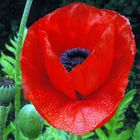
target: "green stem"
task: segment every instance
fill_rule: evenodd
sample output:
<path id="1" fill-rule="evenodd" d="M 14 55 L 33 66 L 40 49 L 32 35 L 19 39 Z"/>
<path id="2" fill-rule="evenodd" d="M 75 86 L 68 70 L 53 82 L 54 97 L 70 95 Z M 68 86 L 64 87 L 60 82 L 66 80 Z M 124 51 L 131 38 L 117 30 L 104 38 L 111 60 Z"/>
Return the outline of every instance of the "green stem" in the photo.
<path id="1" fill-rule="evenodd" d="M 20 110 L 20 95 L 22 87 L 21 84 L 21 79 L 20 64 L 20 56 L 22 47 L 24 40 L 24 33 L 26 26 L 26 24 L 29 13 L 33 0 L 27 0 L 23 14 L 19 30 L 18 38 L 17 43 L 16 54 L 16 58 L 15 73 L 15 80 L 16 88 L 15 103 L 15 114 L 16 126 L 15 139 L 18 140 L 19 140 L 19 131 L 17 121 L 18 114 Z"/>

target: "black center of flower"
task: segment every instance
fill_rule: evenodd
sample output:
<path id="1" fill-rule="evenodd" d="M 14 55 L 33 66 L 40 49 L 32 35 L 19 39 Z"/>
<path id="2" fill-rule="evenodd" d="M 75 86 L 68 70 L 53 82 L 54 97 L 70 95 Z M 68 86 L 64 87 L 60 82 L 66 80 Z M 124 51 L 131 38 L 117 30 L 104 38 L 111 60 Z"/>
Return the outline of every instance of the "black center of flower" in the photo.
<path id="1" fill-rule="evenodd" d="M 0 88 L 2 86 L 7 87 L 5 86 L 9 87 L 7 86 L 13 86 L 14 85 L 14 81 L 13 80 L 9 78 L 4 77 L 0 79 Z"/>
<path id="2" fill-rule="evenodd" d="M 86 49 L 82 48 L 74 48 L 72 49 L 66 50 L 62 55 L 60 58 L 60 60 L 63 64 L 69 73 L 71 71 L 72 69 L 72 68 L 79 64 L 80 64 L 87 58 L 90 53 L 90 51 Z"/>

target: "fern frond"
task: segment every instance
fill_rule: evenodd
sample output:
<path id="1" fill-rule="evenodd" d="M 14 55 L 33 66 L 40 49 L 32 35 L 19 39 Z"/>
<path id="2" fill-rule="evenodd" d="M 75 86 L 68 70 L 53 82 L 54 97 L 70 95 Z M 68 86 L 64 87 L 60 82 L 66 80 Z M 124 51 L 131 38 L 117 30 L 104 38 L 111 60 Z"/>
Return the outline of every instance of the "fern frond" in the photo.
<path id="1" fill-rule="evenodd" d="M 10 42 L 15 49 L 17 45 L 17 42 L 14 40 L 16 39 L 10 39 Z"/>
<path id="2" fill-rule="evenodd" d="M 2 58 L 6 61 L 10 63 L 11 63 L 14 67 L 16 62 L 15 59 L 13 57 L 5 55 L 4 53 L 1 53 Z"/>
<path id="3" fill-rule="evenodd" d="M 16 52 L 15 48 L 7 44 L 5 46 L 7 50 L 14 54 L 15 57 L 15 52 Z"/>
<path id="4" fill-rule="evenodd" d="M 2 52 L 1 53 L 0 63 L 2 67 L 2 70 L 7 76 L 8 77 L 12 79 L 14 79 L 15 70 L 15 66 L 16 60 L 15 61 L 16 48 L 16 44 L 17 44 L 15 40 L 11 39 L 10 40 L 11 45 L 6 44 L 5 46 L 7 50 L 11 52 L 12 53 L 14 57 L 10 56 L 7 55 Z"/>
<path id="5" fill-rule="evenodd" d="M 2 67 L 2 70 L 5 74 L 6 72 L 6 74 L 9 78 L 14 79 L 14 69 L 13 65 L 1 57 L 0 59 L 0 63 Z"/>
<path id="6" fill-rule="evenodd" d="M 14 80 L 15 70 L 16 59 L 15 61 L 16 55 L 16 51 L 18 36 L 17 38 L 18 34 L 14 36 L 14 38 L 9 40 L 10 43 L 5 45 L 6 49 L 12 53 L 14 55 L 10 56 L 9 56 L 5 54 L 2 52 L 1 53 L 0 64 L 2 67 L 2 71 L 10 78 Z M 27 29 L 25 29 L 24 34 L 24 40 L 27 32 Z"/>

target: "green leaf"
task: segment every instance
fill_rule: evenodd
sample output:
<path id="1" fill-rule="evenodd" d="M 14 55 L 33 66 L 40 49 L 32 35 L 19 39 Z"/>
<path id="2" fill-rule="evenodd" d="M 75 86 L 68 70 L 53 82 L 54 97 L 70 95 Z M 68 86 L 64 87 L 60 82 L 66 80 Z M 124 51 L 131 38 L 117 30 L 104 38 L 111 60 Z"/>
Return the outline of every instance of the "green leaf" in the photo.
<path id="1" fill-rule="evenodd" d="M 125 112 L 128 107 L 130 103 L 133 99 L 136 93 L 136 89 L 133 89 L 131 90 L 127 93 L 126 93 L 122 102 L 120 105 L 120 108 L 119 106 L 118 110 L 120 114 L 123 110 Z"/>
<path id="2" fill-rule="evenodd" d="M 135 140 L 140 140 L 140 122 L 138 122 L 135 129 L 134 133 L 134 137 L 132 138 Z"/>
<path id="3" fill-rule="evenodd" d="M 15 40 L 11 39 L 10 38 L 10 42 L 13 46 L 14 47 L 16 48 L 17 44 L 17 42 Z"/>
<path id="4" fill-rule="evenodd" d="M 9 77 L 13 79 L 14 79 L 14 73 L 15 69 L 14 69 L 13 65 L 4 59 L 3 58 L 2 56 L 0 59 L 0 63 L 2 67 L 2 71 L 6 73 L 8 76 Z"/>
<path id="5" fill-rule="evenodd" d="M 96 129 L 95 131 L 97 135 L 100 139 L 101 140 L 108 140 L 108 138 L 105 133 L 101 128 Z"/>
<path id="6" fill-rule="evenodd" d="M 15 75 L 15 68 L 16 62 L 15 58 L 16 57 L 9 56 L 7 55 L 2 52 L 0 53 L 2 54 L 0 60 L 0 64 L 2 67 L 2 71 L 10 78 L 14 79 Z M 14 39 L 10 39 L 10 41 L 11 45 L 6 44 L 5 46 L 7 50 L 11 52 L 13 55 L 14 56 L 16 55 L 16 48 L 17 42 L 17 38 L 15 35 Z M 27 30 L 26 31 L 27 33 Z"/>
<path id="7" fill-rule="evenodd" d="M 3 58 L 3 59 L 12 64 L 13 64 L 14 67 L 16 62 L 15 59 L 9 56 L 7 56 L 3 53 L 1 53 Z"/>
<path id="8" fill-rule="evenodd" d="M 68 140 L 68 133 L 67 133 L 64 131 L 56 129 L 51 126 L 45 121 L 45 123 L 46 127 L 47 127 L 45 132 L 36 139 L 34 140 Z"/>
<path id="9" fill-rule="evenodd" d="M 123 122 L 118 122 L 115 127 L 117 129 L 119 129 L 123 127 Z"/>
<path id="10" fill-rule="evenodd" d="M 7 44 L 5 46 L 7 50 L 14 54 L 14 56 L 16 52 L 15 48 Z"/>
<path id="11" fill-rule="evenodd" d="M 91 138 L 96 134 L 93 132 L 89 132 L 91 133 L 88 133 L 82 136 L 83 140 L 86 140 Z"/>
<path id="12" fill-rule="evenodd" d="M 118 139 L 116 140 L 129 140 L 129 139 L 132 135 L 132 130 L 130 129 L 126 130 L 125 130 L 121 132 L 118 136 Z"/>
<path id="13" fill-rule="evenodd" d="M 9 134 L 12 133 L 14 135 L 15 128 L 14 123 L 15 122 L 11 122 L 6 128 L 4 131 L 3 136 L 5 140 L 6 140 Z"/>

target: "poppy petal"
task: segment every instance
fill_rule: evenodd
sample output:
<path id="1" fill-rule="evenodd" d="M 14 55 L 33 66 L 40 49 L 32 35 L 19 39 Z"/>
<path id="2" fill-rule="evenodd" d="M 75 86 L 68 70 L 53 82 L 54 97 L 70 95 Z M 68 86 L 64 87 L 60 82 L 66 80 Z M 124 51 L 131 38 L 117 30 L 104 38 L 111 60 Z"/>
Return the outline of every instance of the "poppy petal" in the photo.
<path id="1" fill-rule="evenodd" d="M 24 93 L 26 99 L 29 99 L 30 92 L 29 88 L 33 82 L 35 85 L 38 85 L 38 81 L 40 85 L 45 85 L 46 75 L 47 77 L 46 72 L 43 63 L 43 59 L 41 54 L 40 56 L 41 51 L 39 46 L 38 48 L 38 41 L 37 37 L 35 33 L 32 29 L 29 29 L 28 33 L 27 34 L 26 39 L 24 43 L 24 45 L 22 49 L 21 57 L 20 61 L 22 73 L 22 82 L 24 91 L 25 95 Z M 27 86 L 26 82 L 30 83 Z M 30 82 L 31 80 L 32 82 Z"/>
<path id="2" fill-rule="evenodd" d="M 75 91 L 72 84 L 71 79 L 71 78 L 68 73 L 66 69 L 65 69 L 63 64 L 61 63 L 59 59 L 52 50 L 49 43 L 47 38 L 46 33 L 42 32 L 38 32 L 38 36 L 40 45 L 42 49 L 42 53 L 44 57 L 44 62 L 46 71 L 51 82 L 53 86 L 64 94 L 71 98 L 76 99 L 75 92 Z"/>
<path id="3" fill-rule="evenodd" d="M 30 98 L 31 102 L 35 105 L 36 108 L 43 118 L 47 120 L 50 124 L 56 128 L 65 130 L 73 133 L 77 135 L 82 135 L 94 130 L 98 127 L 103 125 L 103 124 L 109 120 L 110 120 L 117 108 L 117 105 L 112 102 L 112 98 L 107 94 L 103 95 L 103 94 L 98 95 L 97 93 L 93 98 L 81 101 L 74 101 L 70 100 L 61 94 L 59 95 L 54 89 L 48 90 L 48 87 L 46 88 L 47 90 L 46 90 L 41 87 L 37 87 L 37 91 L 36 88 L 32 88 L 32 90 Z M 46 84 L 49 85 L 49 84 L 50 83 Z M 119 103 L 118 100 L 117 103 Z"/>
<path id="4" fill-rule="evenodd" d="M 42 34 L 36 29 L 36 25 L 29 29 L 24 45 L 25 44 L 22 51 L 21 60 L 22 73 L 27 72 L 27 66 L 30 67 L 32 67 L 29 72 L 29 69 L 28 72 L 30 75 L 35 75 L 30 77 L 32 77 L 32 79 L 37 77 L 41 83 L 39 83 L 44 85 L 47 78 L 49 77 L 49 79 L 54 87 L 55 88 L 61 91 L 61 94 L 64 94 L 74 99 L 77 99 L 75 95 L 75 93 L 71 83 L 70 84 L 70 79 L 68 74 L 66 70 L 60 61 L 59 61 L 57 56 L 52 52 L 51 53 L 51 49 L 49 50 L 49 45 L 47 44 L 43 44 L 46 43 L 44 37 L 44 42 L 42 38 L 42 42 L 39 41 L 39 39 L 40 35 L 43 38 L 43 33 Z M 26 90 L 28 89 L 24 83 L 24 74 L 22 74 L 23 76 L 23 86 L 27 88 L 25 88 Z M 28 96 L 25 91 L 25 98 L 28 99 Z M 37 67 L 35 69 L 33 66 L 33 65 Z M 41 46 L 42 44 L 44 45 L 42 48 Z M 42 71 L 42 74 L 40 74 L 40 71 Z M 40 56 L 40 54 L 45 54 L 43 55 Z M 46 66 L 47 68 L 47 73 L 46 70 Z M 36 57 L 37 56 L 39 56 L 39 57 L 40 58 Z M 47 48 L 46 45 L 47 45 L 48 45 Z M 46 48 L 45 49 L 45 50 L 42 49 Z M 30 66 L 27 65 L 32 65 Z M 40 47 L 38 47 L 39 45 Z M 36 81 L 35 79 L 34 81 Z M 32 43 L 33 42 L 35 43 Z M 31 73 L 32 71 L 32 74 Z"/>
<path id="5" fill-rule="evenodd" d="M 81 65 L 79 65 L 72 69 L 72 70 L 70 73 L 71 76 L 73 80 L 76 91 L 85 96 L 89 95 L 92 92 L 98 88 L 105 82 L 109 75 L 113 60 L 114 54 L 114 28 L 112 24 L 110 24 L 103 33 L 101 38 L 95 47 L 95 48 L 92 53 Z"/>
<path id="6" fill-rule="evenodd" d="M 92 51 L 94 47 L 100 38 L 107 25 L 109 24 L 113 17 L 98 9 L 94 7 L 92 7 L 83 3 L 75 3 L 68 5 L 58 9 L 50 14 L 49 14 L 38 21 L 37 21 L 36 25 L 38 22 L 38 28 L 47 34 L 52 49 L 57 56 L 60 57 L 66 50 L 79 47 L 80 48 L 85 48 Z"/>

